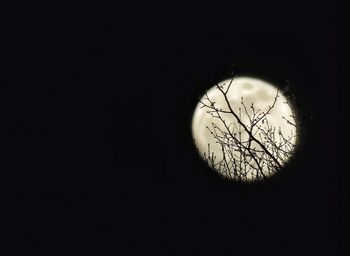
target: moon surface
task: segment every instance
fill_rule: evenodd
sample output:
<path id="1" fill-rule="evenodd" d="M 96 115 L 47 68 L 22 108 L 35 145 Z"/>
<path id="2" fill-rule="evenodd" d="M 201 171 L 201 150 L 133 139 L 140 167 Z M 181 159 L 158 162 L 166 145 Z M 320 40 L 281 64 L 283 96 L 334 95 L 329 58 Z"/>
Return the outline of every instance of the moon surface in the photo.
<path id="1" fill-rule="evenodd" d="M 249 77 L 235 77 L 221 82 L 209 89 L 197 105 L 194 112 L 192 122 L 192 133 L 195 144 L 201 157 L 214 169 L 226 178 L 248 182 L 270 177 L 285 164 L 293 154 L 297 138 L 297 132 L 294 112 L 286 97 L 273 85 L 260 79 Z M 240 116 L 241 124 L 230 111 L 228 103 L 237 116 Z M 212 107 L 222 111 L 219 119 Z M 227 90 L 226 99 L 222 93 Z M 227 167 L 223 168 L 225 160 Z M 221 90 L 216 86 L 220 86 Z"/>

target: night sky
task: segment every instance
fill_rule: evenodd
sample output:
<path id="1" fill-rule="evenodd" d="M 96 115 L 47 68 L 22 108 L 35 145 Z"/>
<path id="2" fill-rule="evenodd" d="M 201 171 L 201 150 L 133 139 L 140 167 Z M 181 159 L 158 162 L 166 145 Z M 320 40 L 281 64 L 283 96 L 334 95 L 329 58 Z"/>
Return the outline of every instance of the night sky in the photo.
<path id="1" fill-rule="evenodd" d="M 340 45 L 341 37 L 340 14 L 341 5 L 334 1 L 307 5 L 284 1 L 278 4 L 232 3 L 226 6 L 148 6 L 125 10 L 119 10 L 120 14 L 99 16 L 86 13 L 83 18 L 76 18 L 71 22 L 63 18 L 48 22 L 34 18 L 32 23 L 15 21 L 8 23 L 19 29 L 9 31 L 15 36 L 9 37 L 3 91 L 6 122 L 6 136 L 9 140 L 5 157 L 10 163 L 6 169 L 13 184 L 9 191 L 13 204 L 13 229 L 20 238 L 16 248 L 43 252 L 94 250 L 103 255 L 102 251 L 107 250 L 122 255 L 255 255 L 259 254 L 298 255 L 340 255 L 342 202 L 341 203 L 339 144 Z M 257 76 L 285 88 L 287 84 L 294 95 L 302 128 L 299 148 L 295 157 L 284 171 L 270 180 L 247 185 L 225 180 L 209 169 L 196 152 L 191 136 L 191 119 L 194 108 L 205 90 L 232 74 Z"/>

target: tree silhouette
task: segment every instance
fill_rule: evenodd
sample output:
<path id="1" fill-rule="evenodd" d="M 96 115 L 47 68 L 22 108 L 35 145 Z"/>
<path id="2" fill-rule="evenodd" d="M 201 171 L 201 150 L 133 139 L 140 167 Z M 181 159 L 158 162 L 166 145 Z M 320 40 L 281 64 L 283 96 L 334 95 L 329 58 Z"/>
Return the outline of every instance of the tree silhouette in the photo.
<path id="1" fill-rule="evenodd" d="M 270 175 L 283 167 L 293 152 L 295 147 L 296 129 L 296 118 L 293 109 L 288 101 L 282 102 L 290 107 L 292 114 L 286 117 L 282 116 L 283 119 L 291 128 L 288 134 L 279 127 L 272 125 L 269 121 L 269 116 L 276 105 L 276 103 L 280 97 L 278 89 L 270 106 L 264 111 L 255 107 L 253 101 L 248 107 L 242 98 L 238 109 L 233 107 L 228 97 L 228 93 L 231 87 L 234 78 L 231 78 L 228 84 L 216 85 L 216 89 L 220 91 L 226 106 L 222 107 L 211 99 L 206 92 L 201 102 L 201 108 L 205 108 L 206 112 L 214 119 L 219 122 L 211 122 L 211 125 L 206 127 L 219 145 L 222 153 L 222 157 L 220 157 L 213 152 L 208 143 L 208 148 L 206 153 L 204 153 L 204 158 L 208 165 L 213 168 L 226 177 L 240 181 L 247 181 L 261 179 L 265 179 Z"/>

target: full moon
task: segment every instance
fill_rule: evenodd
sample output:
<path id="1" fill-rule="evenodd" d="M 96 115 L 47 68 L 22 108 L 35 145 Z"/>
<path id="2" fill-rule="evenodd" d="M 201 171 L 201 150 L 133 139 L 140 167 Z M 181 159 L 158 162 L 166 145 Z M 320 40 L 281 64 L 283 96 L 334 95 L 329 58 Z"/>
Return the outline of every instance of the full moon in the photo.
<path id="1" fill-rule="evenodd" d="M 195 108 L 192 121 L 192 133 L 194 141 L 200 155 L 206 163 L 224 177 L 239 181 L 247 182 L 265 179 L 270 177 L 283 167 L 294 153 L 297 137 L 296 118 L 292 106 L 284 95 L 273 85 L 260 79 L 248 77 L 235 77 L 223 81 L 215 85 L 205 93 Z"/>

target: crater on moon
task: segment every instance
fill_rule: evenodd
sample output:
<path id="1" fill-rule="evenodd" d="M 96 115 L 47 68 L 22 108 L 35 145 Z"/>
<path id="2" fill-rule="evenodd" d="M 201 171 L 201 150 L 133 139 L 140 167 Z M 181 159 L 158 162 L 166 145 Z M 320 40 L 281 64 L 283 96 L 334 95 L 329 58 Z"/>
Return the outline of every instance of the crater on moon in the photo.
<path id="1" fill-rule="evenodd" d="M 242 85 L 242 89 L 243 88 L 247 90 L 251 89 L 254 87 L 249 83 L 245 83 Z"/>

